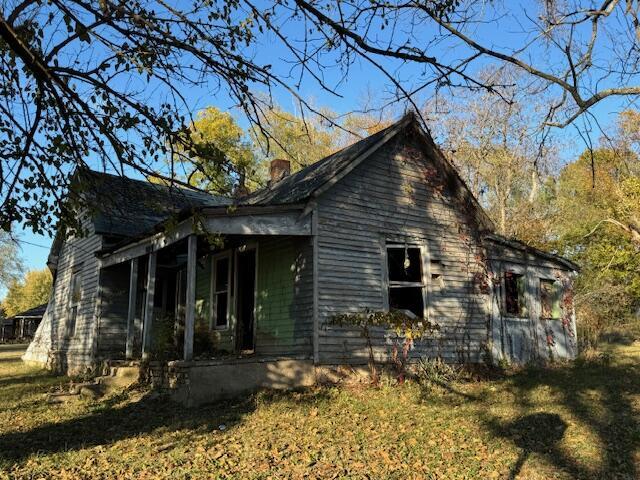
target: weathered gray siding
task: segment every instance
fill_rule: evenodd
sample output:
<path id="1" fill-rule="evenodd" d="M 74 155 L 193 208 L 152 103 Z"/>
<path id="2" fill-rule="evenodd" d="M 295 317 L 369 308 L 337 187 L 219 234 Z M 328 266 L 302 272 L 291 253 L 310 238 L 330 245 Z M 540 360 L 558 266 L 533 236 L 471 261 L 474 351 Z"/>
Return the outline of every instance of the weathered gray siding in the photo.
<path id="1" fill-rule="evenodd" d="M 578 352 L 575 314 L 573 302 L 573 272 L 567 267 L 561 264 L 528 252 L 501 245 L 490 244 L 487 250 L 491 275 L 493 282 L 491 304 L 490 341 L 492 356 L 496 361 L 505 360 L 510 362 L 521 363 L 575 358 Z M 506 314 L 504 306 L 504 274 L 508 271 L 524 275 L 526 287 L 525 300 L 528 309 L 526 317 L 519 318 Z M 542 318 L 540 279 L 555 280 L 561 289 L 561 319 L 548 319 Z"/>
<path id="2" fill-rule="evenodd" d="M 98 261 L 94 254 L 102 245 L 101 237 L 95 234 L 91 222 L 85 221 L 86 236 L 67 239 L 63 244 L 59 253 L 52 295 L 43 320 L 24 359 L 50 364 L 55 368 L 77 372 L 93 364 L 97 326 L 96 321 L 96 314 L 99 280 Z M 81 279 L 81 298 L 76 323 L 75 336 L 69 337 L 65 334 L 69 313 L 70 280 L 73 271 L 78 271 Z"/>
<path id="3" fill-rule="evenodd" d="M 445 287 L 439 291 L 432 289 L 429 294 L 430 320 L 439 326 L 441 330 L 417 342 L 411 356 L 438 355 L 452 361 L 479 361 L 487 339 L 488 316 L 487 297 L 478 280 L 484 275 L 483 251 L 475 235 L 474 219 L 447 186 L 452 182 L 442 174 L 441 167 L 425 155 L 418 141 L 401 134 L 366 160 L 318 199 L 318 283 L 319 359 L 321 363 L 364 362 L 367 357 L 366 344 L 358 329 L 332 326 L 328 323 L 334 314 L 384 309 L 387 292 L 383 281 L 384 241 L 424 243 L 431 261 L 441 261 Z M 376 356 L 387 357 L 395 333 L 374 328 L 372 335 Z"/>

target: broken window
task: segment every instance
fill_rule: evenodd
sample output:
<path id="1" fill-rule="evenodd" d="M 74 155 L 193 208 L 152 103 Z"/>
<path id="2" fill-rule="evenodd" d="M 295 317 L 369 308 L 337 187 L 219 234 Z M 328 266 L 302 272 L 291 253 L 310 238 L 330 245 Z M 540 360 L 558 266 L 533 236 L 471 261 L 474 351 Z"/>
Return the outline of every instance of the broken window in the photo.
<path id="1" fill-rule="evenodd" d="M 561 289 L 559 283 L 553 280 L 547 279 L 540 279 L 540 294 L 541 318 L 550 319 L 561 319 Z"/>
<path id="2" fill-rule="evenodd" d="M 72 273 L 70 282 L 68 315 L 65 334 L 68 337 L 72 337 L 75 335 L 77 318 L 81 300 L 81 280 L 79 269 Z"/>
<path id="3" fill-rule="evenodd" d="M 425 318 L 425 304 L 426 286 L 424 282 L 421 249 L 417 246 L 389 245 L 387 249 L 387 254 L 389 289 L 389 306 L 391 310 L 407 311 L 419 318 Z"/>
<path id="4" fill-rule="evenodd" d="M 443 266 L 442 262 L 436 260 L 432 260 L 430 264 L 431 282 L 433 292 L 442 293 L 445 287 L 443 271 Z"/>
<path id="5" fill-rule="evenodd" d="M 507 271 L 504 275 L 505 297 L 505 312 L 509 315 L 520 317 L 526 317 L 527 315 L 526 301 L 525 300 L 526 280 L 524 275 L 514 273 L 514 272 Z"/>
<path id="6" fill-rule="evenodd" d="M 213 260 L 212 297 L 212 326 L 219 329 L 228 327 L 229 311 L 229 297 L 230 275 L 230 256 L 228 253 L 220 256 L 216 256 Z"/>

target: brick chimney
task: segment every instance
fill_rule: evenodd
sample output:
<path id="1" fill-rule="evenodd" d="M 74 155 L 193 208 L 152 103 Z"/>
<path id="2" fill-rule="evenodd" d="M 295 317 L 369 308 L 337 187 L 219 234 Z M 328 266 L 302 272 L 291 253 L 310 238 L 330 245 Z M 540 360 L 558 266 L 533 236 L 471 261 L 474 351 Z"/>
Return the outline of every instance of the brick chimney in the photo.
<path id="1" fill-rule="evenodd" d="M 245 173 L 241 172 L 239 175 L 238 182 L 234 188 L 232 193 L 234 198 L 241 198 L 248 195 L 250 193 L 248 189 L 245 184 Z"/>
<path id="2" fill-rule="evenodd" d="M 271 161 L 269 170 L 270 176 L 270 183 L 273 184 L 279 181 L 290 174 L 290 161 L 283 159 L 275 159 Z"/>

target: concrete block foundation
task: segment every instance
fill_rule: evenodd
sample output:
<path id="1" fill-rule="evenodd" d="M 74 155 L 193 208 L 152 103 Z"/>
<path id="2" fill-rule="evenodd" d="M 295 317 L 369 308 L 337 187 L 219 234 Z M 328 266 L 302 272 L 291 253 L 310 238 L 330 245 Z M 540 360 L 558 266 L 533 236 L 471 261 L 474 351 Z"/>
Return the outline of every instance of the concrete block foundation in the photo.
<path id="1" fill-rule="evenodd" d="M 149 365 L 149 379 L 154 387 L 170 395 L 172 399 L 188 406 L 196 406 L 227 398 L 235 397 L 261 389 L 287 389 L 313 386 L 316 382 L 315 368 L 312 360 L 308 359 L 286 359 L 261 360 L 251 359 L 196 361 L 191 362 L 177 361 L 169 362 L 164 364 L 153 362 Z"/>

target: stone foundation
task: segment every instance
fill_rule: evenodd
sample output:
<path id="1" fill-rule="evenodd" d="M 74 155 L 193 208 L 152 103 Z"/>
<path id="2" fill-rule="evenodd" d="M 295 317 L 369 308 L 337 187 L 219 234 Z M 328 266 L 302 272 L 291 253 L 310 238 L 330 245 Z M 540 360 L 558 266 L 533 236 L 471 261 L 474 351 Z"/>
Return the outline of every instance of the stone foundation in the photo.
<path id="1" fill-rule="evenodd" d="M 148 379 L 155 388 L 170 395 L 172 399 L 188 406 L 196 406 L 222 399 L 234 397 L 261 389 L 287 389 L 312 386 L 316 383 L 315 369 L 312 360 L 304 359 L 282 358 L 284 359 L 246 359 L 198 361 L 189 362 L 175 361 L 166 363 L 150 362 L 148 370 Z"/>

